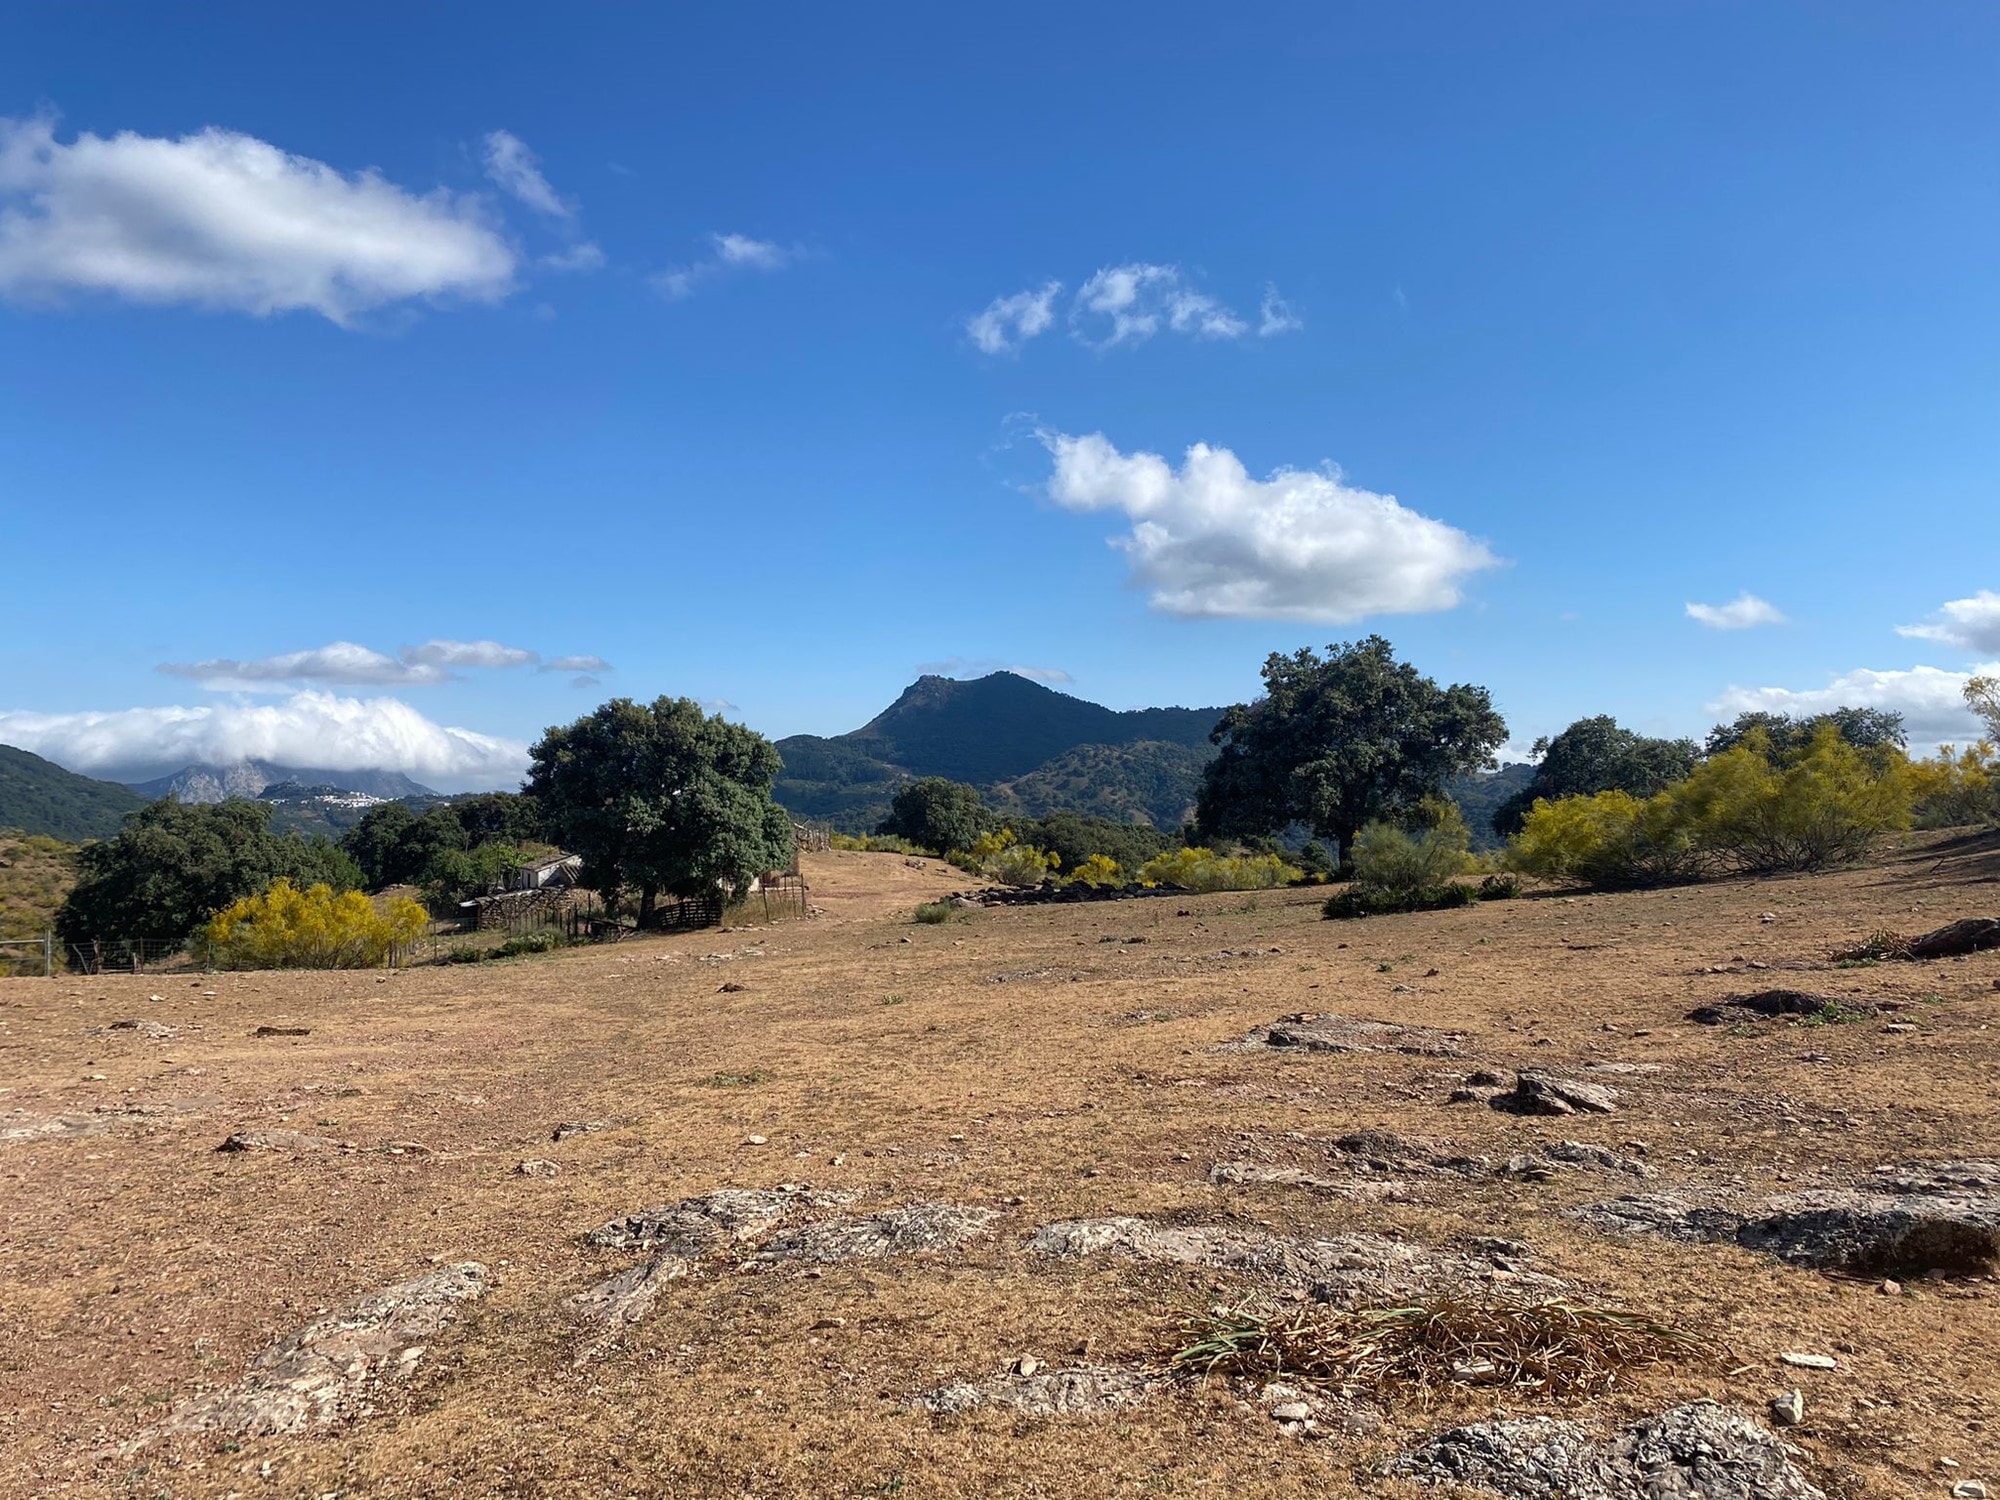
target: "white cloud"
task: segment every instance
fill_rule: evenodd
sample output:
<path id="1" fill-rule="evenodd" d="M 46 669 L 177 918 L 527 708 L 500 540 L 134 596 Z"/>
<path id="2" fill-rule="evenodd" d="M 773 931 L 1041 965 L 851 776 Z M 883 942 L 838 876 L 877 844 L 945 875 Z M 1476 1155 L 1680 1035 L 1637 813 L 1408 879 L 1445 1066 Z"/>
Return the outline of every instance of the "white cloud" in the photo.
<path id="1" fill-rule="evenodd" d="M 1051 280 L 1039 287 L 996 299 L 966 322 L 967 333 L 982 352 L 995 355 L 1017 351 L 1026 342 L 1053 326 L 1055 300 L 1063 288 L 1060 281 Z"/>
<path id="2" fill-rule="evenodd" d="M 1122 454 L 1101 434 L 1082 437 L 1043 433 L 1056 465 L 1048 490 L 1057 502 L 1072 510 L 1120 510 L 1133 522 L 1131 532 L 1113 543 L 1128 553 L 1135 581 L 1149 592 L 1152 607 L 1175 615 L 1348 622 L 1370 615 L 1447 610 L 1460 602 L 1463 579 L 1498 562 L 1483 542 L 1403 506 L 1393 497 L 1346 486 L 1336 469 L 1275 471 L 1265 480 L 1252 479 L 1233 452 L 1199 443 L 1188 449 L 1179 472 L 1158 454 Z"/>
<path id="3" fill-rule="evenodd" d="M 1964 702 L 1963 688 L 1970 675 L 1924 666 L 1901 670 L 1856 669 L 1832 678 L 1825 687 L 1797 690 L 1778 687 L 1747 688 L 1731 684 L 1707 709 L 1724 721 L 1749 710 L 1808 716 L 1841 707 L 1874 707 L 1903 713 L 1912 750 L 1920 753 L 1944 742 L 1966 744 L 1980 737 L 1981 727 Z M 2000 672 L 2000 664 L 1990 664 L 1977 670 L 1989 675 Z"/>
<path id="4" fill-rule="evenodd" d="M 801 257 L 801 251 L 736 233 L 718 233 L 709 236 L 713 252 L 708 258 L 658 273 L 650 279 L 654 288 L 672 300 L 680 300 L 692 295 L 703 284 L 733 271 L 751 270 L 769 273 L 783 269 Z"/>
<path id="5" fill-rule="evenodd" d="M 2000 655 L 2000 593 L 1982 590 L 1970 597 L 1946 602 L 1936 613 L 1938 618 L 1929 623 L 1897 627 L 1897 633 L 1907 637 L 1937 641 L 1966 651 Z"/>
<path id="6" fill-rule="evenodd" d="M 575 218 L 575 208 L 560 197 L 540 170 L 537 158 L 519 138 L 504 130 L 489 132 L 484 141 L 484 165 L 486 174 L 493 182 L 525 205 L 549 217 L 567 222 Z"/>
<path id="7" fill-rule="evenodd" d="M 144 303 L 182 303 L 258 314 L 310 309 L 343 326 L 369 310 L 412 298 L 500 299 L 514 286 L 515 254 L 486 221 L 477 199 L 440 190 L 412 195 L 370 169 L 351 175 L 248 136 L 212 127 L 176 140 L 122 133 L 107 139 L 86 133 L 59 144 L 50 119 L 0 120 L 0 292 L 29 297 L 100 291 Z"/>
<path id="8" fill-rule="evenodd" d="M 420 645 L 404 647 L 399 654 L 404 661 L 433 667 L 471 667 L 497 669 L 531 665 L 539 661 L 539 653 L 489 640 L 467 642 L 444 639 L 434 639 Z"/>
<path id="9" fill-rule="evenodd" d="M 1100 350 L 1118 345 L 1144 342 L 1162 329 L 1205 338 L 1237 338 L 1249 331 L 1249 324 L 1213 298 L 1194 289 L 1176 266 L 1136 262 L 1100 269 L 1079 288 L 1070 313 L 1071 331 L 1080 341 Z"/>
<path id="10" fill-rule="evenodd" d="M 544 665 L 538 652 L 490 640 L 470 641 L 435 639 L 418 645 L 403 647 L 394 657 L 352 642 L 337 641 L 325 646 L 253 659 L 218 658 L 188 663 L 164 663 L 157 669 L 164 674 L 192 679 L 213 691 L 268 692 L 308 683 L 348 686 L 425 686 L 453 681 L 456 668 L 503 669 L 541 665 L 544 670 L 606 671 L 610 665 L 597 656 L 564 656 Z"/>
<path id="11" fill-rule="evenodd" d="M 1267 285 L 1260 307 L 1260 318 L 1258 330 L 1259 337 L 1271 337 L 1302 329 L 1303 322 L 1292 310 L 1288 303 L 1279 295 L 1275 285 Z"/>
<path id="12" fill-rule="evenodd" d="M 1044 684 L 1069 685 L 1075 681 L 1070 673 L 1059 668 L 1011 664 L 999 658 L 968 659 L 961 657 L 953 657 L 941 661 L 919 664 L 916 669 L 919 673 L 959 678 L 984 676 L 996 672 L 1005 672 Z"/>
<path id="13" fill-rule="evenodd" d="M 393 697 L 362 699 L 305 691 L 279 703 L 163 707 L 55 714 L 0 710 L 0 739 L 81 772 L 137 778 L 194 762 L 231 763 L 248 758 L 334 770 L 392 769 L 438 786 L 498 786 L 517 781 L 526 766 L 526 747 L 519 742 L 435 723 Z"/>
<path id="14" fill-rule="evenodd" d="M 1773 605 L 1758 596 L 1746 592 L 1727 604 L 1715 605 L 1690 602 L 1684 606 L 1688 617 L 1708 627 L 1721 630 L 1737 630 L 1786 623 L 1786 617 Z"/>

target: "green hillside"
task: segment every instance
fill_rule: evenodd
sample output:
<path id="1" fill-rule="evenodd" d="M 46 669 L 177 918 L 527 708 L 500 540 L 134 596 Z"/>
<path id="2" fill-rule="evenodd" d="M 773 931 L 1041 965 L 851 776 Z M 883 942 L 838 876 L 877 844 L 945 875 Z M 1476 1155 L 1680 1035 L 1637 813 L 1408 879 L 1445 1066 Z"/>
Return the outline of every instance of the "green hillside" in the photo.
<path id="1" fill-rule="evenodd" d="M 123 816 L 144 806 L 147 799 L 126 787 L 78 775 L 38 756 L 13 747 L 0 745 L 0 827 L 72 841 L 107 837 L 116 833 Z"/>
<path id="2" fill-rule="evenodd" d="M 1203 768 L 1214 753 L 1211 747 L 1142 740 L 1128 745 L 1083 744 L 1050 760 L 1025 775 L 989 787 L 986 800 L 1003 813 L 1019 812 L 1036 817 L 1068 811 L 1130 823 L 1142 823 L 1172 834 L 1191 818 Z"/>

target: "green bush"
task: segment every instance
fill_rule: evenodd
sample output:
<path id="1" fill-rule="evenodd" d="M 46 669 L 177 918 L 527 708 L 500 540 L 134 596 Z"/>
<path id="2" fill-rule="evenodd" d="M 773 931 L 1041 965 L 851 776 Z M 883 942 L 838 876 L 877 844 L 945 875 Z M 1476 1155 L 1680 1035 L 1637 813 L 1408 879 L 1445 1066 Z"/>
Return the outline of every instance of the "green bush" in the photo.
<path id="1" fill-rule="evenodd" d="M 1480 888 L 1458 882 L 1447 882 L 1439 885 L 1396 891 L 1356 884 L 1328 899 L 1323 906 L 1323 915 L 1329 919 L 1342 919 L 1469 906 L 1483 898 Z"/>
<path id="2" fill-rule="evenodd" d="M 939 925 L 949 921 L 951 914 L 951 908 L 946 902 L 932 902 L 921 904 L 915 908 L 913 919 L 916 923 L 927 925 Z"/>
<path id="3" fill-rule="evenodd" d="M 859 836 L 835 833 L 829 837 L 829 847 L 834 850 L 858 852 L 884 852 L 915 856 L 935 857 L 934 852 L 899 836 L 877 834 Z"/>
<path id="4" fill-rule="evenodd" d="M 1355 885 L 1393 896 L 1440 888 L 1465 871 L 1468 863 L 1466 830 L 1462 820 L 1457 819 L 1413 833 L 1385 822 L 1373 822 L 1363 827 L 1355 841 L 1353 857 Z"/>

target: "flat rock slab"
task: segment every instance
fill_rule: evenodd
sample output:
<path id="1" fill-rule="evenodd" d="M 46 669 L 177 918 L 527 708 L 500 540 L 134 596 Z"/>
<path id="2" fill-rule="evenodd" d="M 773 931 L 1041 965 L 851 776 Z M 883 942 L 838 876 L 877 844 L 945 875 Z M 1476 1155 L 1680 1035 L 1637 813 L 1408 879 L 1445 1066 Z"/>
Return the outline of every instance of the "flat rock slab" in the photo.
<path id="1" fill-rule="evenodd" d="M 53 1116 L 34 1116 L 18 1110 L 0 1116 L 0 1146 L 50 1139 L 63 1139 L 101 1134 L 119 1126 L 199 1113 L 214 1105 L 214 1100 L 184 1100 L 158 1105 L 100 1106 L 87 1112 L 58 1114 Z"/>
<path id="2" fill-rule="evenodd" d="M 1687 1019 L 1703 1025 L 1724 1025 L 1788 1016 L 1819 1020 L 1849 1019 L 1878 1014 L 1880 1008 L 1872 1002 L 1791 989 L 1772 989 L 1753 993 L 1727 996 L 1720 1001 L 1698 1007 L 1688 1013 Z"/>
<path id="3" fill-rule="evenodd" d="M 994 1210 L 935 1202 L 916 1202 L 870 1215 L 839 1218 L 802 1224 L 782 1231 L 762 1246 L 754 1259 L 763 1264 L 790 1261 L 830 1264 L 859 1260 L 870 1260 L 951 1249 L 985 1233 L 990 1220 L 996 1216 Z"/>
<path id="4" fill-rule="evenodd" d="M 851 1199 L 849 1194 L 815 1190 L 795 1184 L 771 1189 L 723 1189 L 623 1216 L 587 1233 L 584 1241 L 595 1248 L 647 1249 L 692 1260 L 733 1244 L 751 1241 L 789 1217 L 805 1211 L 842 1207 Z"/>
<path id="5" fill-rule="evenodd" d="M 910 1403 L 915 1407 L 941 1416 L 987 1408 L 1039 1416 L 1077 1416 L 1129 1409 L 1142 1403 L 1160 1383 L 1160 1378 L 1138 1370 L 1098 1366 L 1084 1366 L 1067 1369 L 1040 1371 L 1028 1376 L 1010 1373 L 982 1383 L 954 1383 L 918 1396 Z"/>
<path id="6" fill-rule="evenodd" d="M 1391 1463 L 1390 1472 L 1430 1482 L 1464 1484 L 1515 1500 L 1824 1500 L 1823 1494 L 1792 1464 L 1789 1446 L 1740 1411 L 1701 1400 L 1640 1421 L 1605 1441 L 1575 1423 L 1542 1418 L 1496 1420 L 1444 1431 Z"/>
<path id="7" fill-rule="evenodd" d="M 1076 1259 L 1100 1255 L 1248 1274 L 1293 1287 L 1309 1288 L 1316 1299 L 1345 1306 L 1446 1291 L 1468 1292 L 1503 1285 L 1552 1293 L 1564 1288 L 1558 1279 L 1522 1269 L 1512 1247 L 1460 1252 L 1365 1234 L 1314 1239 L 1294 1238 L 1236 1226 L 1164 1225 L 1129 1216 L 1056 1221 L 1033 1230 L 1027 1241 L 1030 1252 L 1053 1259 Z"/>
<path id="8" fill-rule="evenodd" d="M 1264 1050 L 1340 1054 L 1390 1053 L 1446 1057 L 1458 1056 L 1465 1036 L 1388 1022 L 1323 1013 L 1308 1012 L 1285 1016 L 1272 1023 L 1252 1029 L 1239 1040 L 1223 1044 L 1223 1050 Z"/>
<path id="9" fill-rule="evenodd" d="M 658 1255 L 600 1282 L 569 1300 L 570 1308 L 583 1317 L 604 1326 L 610 1333 L 642 1321 L 649 1315 L 666 1284 L 687 1277 L 696 1263 L 674 1254 Z"/>
<path id="10" fill-rule="evenodd" d="M 148 1019 L 130 1018 L 112 1022 L 104 1029 L 109 1032 L 131 1031 L 152 1040 L 169 1040 L 179 1035 L 179 1028 Z"/>
<path id="11" fill-rule="evenodd" d="M 295 1434 L 348 1421 L 365 1413 L 378 1386 L 409 1378 L 429 1344 L 458 1319 L 463 1305 L 484 1295 L 489 1285 L 485 1266 L 467 1261 L 426 1272 L 359 1299 L 333 1315 L 318 1320 L 271 1346 L 253 1362 L 241 1383 L 183 1404 L 153 1435 L 211 1432 L 239 1436 Z"/>
<path id="12" fill-rule="evenodd" d="M 1571 1209 L 1566 1216 L 1607 1233 L 1655 1235 L 1682 1243 L 1732 1243 L 1800 1265 L 1869 1277 L 1925 1274 L 1980 1275 L 2000 1266 L 2000 1190 L 1985 1187 L 1993 1163 L 1964 1162 L 1881 1169 L 1866 1190 L 1841 1189 L 1798 1193 L 1737 1208 L 1679 1193 L 1624 1196 Z"/>

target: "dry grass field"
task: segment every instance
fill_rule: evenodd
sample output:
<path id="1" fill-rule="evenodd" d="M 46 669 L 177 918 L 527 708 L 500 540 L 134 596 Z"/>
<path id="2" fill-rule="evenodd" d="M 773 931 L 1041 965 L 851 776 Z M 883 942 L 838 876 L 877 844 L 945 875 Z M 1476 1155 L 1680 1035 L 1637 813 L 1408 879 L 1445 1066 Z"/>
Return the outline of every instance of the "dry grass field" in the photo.
<path id="1" fill-rule="evenodd" d="M 932 861 L 840 853 L 809 860 L 817 918 L 481 965 L 380 972 L 0 980 L 0 1491 L 9 1496 L 672 1496 L 787 1497 L 1406 1496 L 1447 1493 L 1383 1471 L 1428 1432 L 1505 1413 L 1572 1417 L 1596 1433 L 1704 1396 L 1767 1424 L 1770 1399 L 1798 1387 L 1797 1470 L 1834 1497 L 1940 1496 L 1971 1480 L 2000 1490 L 2000 1281 L 1993 1276 L 1828 1273 L 1727 1244 L 1610 1233 L 1567 1216 L 1576 1206 L 1638 1192 L 1732 1205 L 1863 1181 L 1879 1168 L 2000 1156 L 2000 951 L 1942 963 L 1833 967 L 1829 950 L 1883 928 L 1910 933 L 2000 910 L 2000 852 L 1932 837 L 1911 839 L 1876 865 L 1827 877 L 1498 903 L 1445 913 L 1328 923 L 1310 891 L 976 911 L 927 927 L 909 913 L 966 878 Z M 1184 1316 L 1251 1301 L 1317 1307 L 1276 1260 L 1217 1267 L 1134 1253 L 1040 1254 L 1029 1237 L 1050 1222 L 1121 1215 L 1162 1231 L 1217 1226 L 1234 1245 L 1377 1235 L 1480 1272 L 1479 1297 L 1545 1295 L 1656 1318 L 1694 1341 L 1583 1401 L 1474 1382 L 1378 1389 L 1322 1405 L 1310 1430 L 1275 1421 L 1257 1381 L 1162 1379 L 1135 1405 L 1057 1416 L 999 1406 L 942 1414 L 912 1404 L 940 1386 L 1001 1380 L 1015 1362 L 1156 1374 Z M 804 1222 L 922 1203 L 990 1210 L 955 1245 L 855 1259 L 790 1253 L 774 1228 L 665 1269 L 649 1311 L 611 1324 L 571 1299 L 646 1259 L 583 1238 L 614 1218 L 717 1190 L 791 1184 L 854 1195 L 803 1210 Z M 368 1380 L 297 1434 L 231 1427 L 227 1396 L 268 1346 L 389 1286 L 466 1261 L 484 1266 L 483 1290 L 386 1362 L 335 1355 Z M 1615 1112 L 1555 1118 L 1446 1101 L 1469 1073 L 1526 1068 L 1614 1089 Z M 1851 999 L 1855 1019 L 1694 1024 L 1692 1007 L 1780 985 Z M 1308 1011 L 1417 1029 L 1355 1031 L 1366 1051 L 1225 1047 L 1259 1026 Z M 1345 1285 L 1361 1306 L 1417 1294 L 1363 1263 Z M 1606 1148 L 1605 1162 L 1544 1156 L 1563 1139 Z M 1795 1351 L 1833 1356 L 1832 1371 L 1781 1365 Z M 235 1132 L 268 1149 L 216 1151 Z"/>

